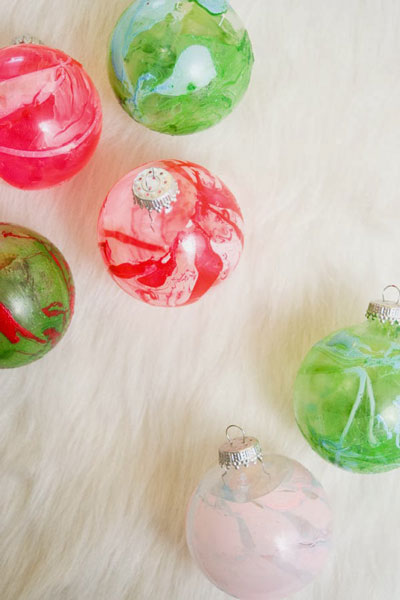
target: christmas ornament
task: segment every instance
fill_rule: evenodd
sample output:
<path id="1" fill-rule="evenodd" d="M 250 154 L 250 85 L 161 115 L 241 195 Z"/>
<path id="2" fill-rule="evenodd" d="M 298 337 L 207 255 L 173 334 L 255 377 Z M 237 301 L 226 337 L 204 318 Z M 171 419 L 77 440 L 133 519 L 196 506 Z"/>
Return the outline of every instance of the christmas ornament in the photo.
<path id="1" fill-rule="evenodd" d="M 0 368 L 20 367 L 40 358 L 55 346 L 67 329 L 73 313 L 74 299 L 74 288 L 71 272 L 65 259 L 61 253 L 49 240 L 26 228 L 7 223 L 0 223 Z"/>
<path id="2" fill-rule="evenodd" d="M 109 58 L 109 76 L 114 91 L 122 106 L 130 116 L 150 129 L 174 135 L 188 134 L 209 128 L 229 114 L 241 99 L 249 84 L 253 62 L 253 57 L 250 39 L 239 18 L 226 0 L 136 0 L 121 16 L 112 35 Z"/>
<path id="3" fill-rule="evenodd" d="M 242 436 L 234 439 L 229 438 L 230 425 L 226 432 L 228 440 L 219 450 L 219 466 L 208 472 L 194 493 L 188 507 L 186 526 L 187 540 L 191 554 L 207 578 L 223 591 L 241 600 L 278 600 L 305 587 L 322 569 L 329 554 L 331 542 L 331 513 L 324 490 L 308 470 L 296 461 L 277 455 L 263 455 L 258 440 L 246 436 L 241 427 Z"/>
<path id="4" fill-rule="evenodd" d="M 363 473 L 376 473 L 400 467 L 400 303 L 385 300 L 385 291 L 389 288 L 396 287 L 400 298 L 400 290 L 395 286 L 388 286 L 384 291 L 382 301 L 371 302 L 367 312 L 367 319 L 364 323 L 343 329 L 330 335 L 315 345 L 307 355 L 298 373 L 295 388 L 295 408 L 296 418 L 301 431 L 314 450 L 327 460 L 348 470 Z"/>
<path id="5" fill-rule="evenodd" d="M 100 136 L 102 117 L 99 96 L 91 80 L 81 65 L 63 52 L 36 43 L 26 43 L 30 39 L 23 36 L 16 45 L 0 49 L 0 177 L 12 185 L 24 189 L 39 189 L 53 186 L 70 178 L 83 168 L 93 154 Z"/>
<path id="6" fill-rule="evenodd" d="M 112 188 L 101 210 L 98 227 L 99 243 L 103 258 L 113 279 L 129 294 L 150 304 L 160 306 L 178 306 L 195 302 L 214 285 L 227 278 L 237 265 L 243 248 L 242 215 L 233 195 L 221 181 L 199 165 L 175 160 L 164 160 L 146 164 L 130 172 Z"/>

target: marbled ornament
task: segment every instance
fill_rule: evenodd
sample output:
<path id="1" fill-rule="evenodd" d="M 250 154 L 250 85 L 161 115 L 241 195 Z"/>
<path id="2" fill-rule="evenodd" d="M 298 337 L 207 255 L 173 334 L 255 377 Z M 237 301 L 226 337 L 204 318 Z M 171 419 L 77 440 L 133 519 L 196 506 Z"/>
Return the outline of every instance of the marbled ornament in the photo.
<path id="1" fill-rule="evenodd" d="M 193 495 L 188 508 L 186 528 L 188 543 L 192 556 L 206 576 L 223 591 L 240 600 L 279 600 L 299 590 L 311 582 L 324 566 L 329 555 L 331 544 L 331 513 L 324 490 L 308 470 L 296 461 L 278 455 L 265 455 L 263 463 L 230 470 L 224 473 L 217 467 L 208 472 Z"/>
<path id="2" fill-rule="evenodd" d="M 295 388 L 295 408 L 296 418 L 301 431 L 314 450 L 327 460 L 346 469 L 363 473 L 376 473 L 400 467 L 400 326 L 373 320 L 335 332 L 317 343 L 306 356 L 297 376 Z"/>
<path id="3" fill-rule="evenodd" d="M 150 304 L 160 306 L 179 306 L 196 301 L 214 285 L 226 279 L 238 264 L 243 246 L 243 221 L 240 209 L 233 195 L 223 183 L 203 167 L 191 163 L 173 160 L 149 163 L 130 172 L 117 183 L 109 193 L 101 210 L 98 225 L 99 243 L 103 258 L 113 279 L 129 294 Z M 156 180 L 155 193 L 162 192 L 164 183 L 170 185 L 170 177 L 175 187 L 176 198 L 169 206 L 161 207 L 160 212 L 148 210 L 145 205 L 139 205 L 133 194 L 135 181 L 154 169 L 166 173 L 168 178 L 160 181 L 160 191 Z M 151 188 L 152 180 L 151 176 L 149 182 Z"/>
<path id="4" fill-rule="evenodd" d="M 63 52 L 45 46 L 32 44 L 17 44 L 0 50 L 0 177 L 12 185 L 24 189 L 34 189 L 50 187 L 70 178 L 85 166 L 96 148 L 101 131 L 102 116 L 99 96 L 91 80 L 81 65 Z"/>
<path id="5" fill-rule="evenodd" d="M 73 313 L 74 303 L 74 287 L 71 272 L 65 259 L 61 253 L 49 240 L 30 230 L 20 226 L 6 223 L 0 223 L 0 368 L 20 367 L 40 358 L 55 346 L 67 330 Z"/>
<path id="6" fill-rule="evenodd" d="M 153 130 L 174 135 L 188 134 L 205 129 L 217 123 L 232 111 L 244 94 L 249 84 L 253 62 L 253 55 L 250 39 L 238 17 L 226 0 L 136 0 L 122 15 L 112 35 L 109 59 L 109 75 L 112 86 L 123 108 L 137 121 Z"/>

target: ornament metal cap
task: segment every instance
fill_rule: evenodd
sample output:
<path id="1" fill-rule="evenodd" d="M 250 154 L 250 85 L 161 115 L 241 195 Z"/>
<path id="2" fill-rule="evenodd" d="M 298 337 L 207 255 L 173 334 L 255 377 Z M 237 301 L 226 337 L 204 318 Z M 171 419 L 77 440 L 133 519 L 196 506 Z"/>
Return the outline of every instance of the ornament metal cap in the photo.
<path id="1" fill-rule="evenodd" d="M 40 45 L 44 45 L 44 44 L 40 39 L 30 35 L 31 34 L 24 34 L 22 35 L 17 37 L 13 39 L 12 43 L 13 45 L 26 44 Z"/>
<path id="2" fill-rule="evenodd" d="M 151 167 L 143 170 L 138 174 L 134 181 L 132 190 L 134 198 L 134 202 L 142 208 L 146 208 L 149 212 L 154 211 L 160 213 L 164 210 L 167 214 L 172 209 L 172 204 L 176 202 L 178 194 L 180 193 L 178 185 L 175 179 L 166 169 L 155 167 Z"/>
<path id="3" fill-rule="evenodd" d="M 400 290 L 398 286 L 394 285 L 389 285 L 384 288 L 382 295 L 382 300 L 379 300 L 370 302 L 365 316 L 369 319 L 377 319 L 382 323 L 388 323 L 393 324 L 400 323 Z M 396 302 L 390 301 L 385 298 L 385 292 L 391 288 L 396 289 L 398 297 Z"/>
<path id="4" fill-rule="evenodd" d="M 255 438 L 246 436 L 245 431 L 240 427 L 236 425 L 231 425 L 227 427 L 226 432 L 227 441 L 219 449 L 219 465 L 224 468 L 228 469 L 232 467 L 236 469 L 243 467 L 247 467 L 252 464 L 256 464 L 258 461 L 262 461 L 262 451 L 259 441 Z M 232 428 L 236 428 L 240 430 L 242 434 L 241 437 L 235 438 L 232 439 L 229 435 L 229 430 Z"/>

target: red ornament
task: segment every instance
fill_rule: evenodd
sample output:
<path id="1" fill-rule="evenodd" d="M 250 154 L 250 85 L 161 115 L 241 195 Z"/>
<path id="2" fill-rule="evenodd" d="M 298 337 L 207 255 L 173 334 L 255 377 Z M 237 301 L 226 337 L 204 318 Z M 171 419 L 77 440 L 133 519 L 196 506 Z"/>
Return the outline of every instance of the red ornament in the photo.
<path id="1" fill-rule="evenodd" d="M 61 51 L 41 45 L 23 43 L 0 49 L 0 177 L 12 185 L 24 189 L 39 189 L 53 186 L 70 178 L 85 166 L 96 148 L 101 131 L 102 116 L 99 95 L 89 76 L 79 63 Z"/>
<path id="2" fill-rule="evenodd" d="M 227 278 L 238 264 L 243 246 L 243 217 L 234 196 L 222 182 L 203 167 L 191 163 L 173 160 L 149 163 L 130 172 L 117 183 L 110 192 L 101 210 L 98 229 L 100 246 L 104 260 L 112 277 L 127 293 L 150 304 L 160 306 L 178 306 L 195 302 L 214 285 Z"/>

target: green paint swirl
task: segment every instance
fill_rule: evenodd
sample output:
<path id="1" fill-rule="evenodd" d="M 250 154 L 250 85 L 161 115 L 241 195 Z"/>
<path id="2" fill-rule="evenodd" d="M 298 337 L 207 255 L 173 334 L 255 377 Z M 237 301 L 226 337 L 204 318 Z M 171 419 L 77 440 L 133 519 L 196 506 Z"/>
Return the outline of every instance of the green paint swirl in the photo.
<path id="1" fill-rule="evenodd" d="M 298 373 L 295 386 L 295 415 L 301 431 L 314 450 L 327 460 L 346 469 L 363 473 L 374 473 L 391 470 L 400 466 L 400 327 L 373 321 L 367 321 L 362 324 L 332 334 L 315 345 L 306 357 Z"/>
<path id="2" fill-rule="evenodd" d="M 114 31 L 111 41 L 109 59 L 109 75 L 112 86 L 123 108 L 137 121 L 153 130 L 174 135 L 188 134 L 209 128 L 229 114 L 241 99 L 249 84 L 253 62 L 253 54 L 249 37 L 234 11 L 229 6 L 223 14 L 212 14 L 200 3 L 189 0 L 162 0 L 155 3 L 154 0 L 137 0 L 122 15 Z"/>

